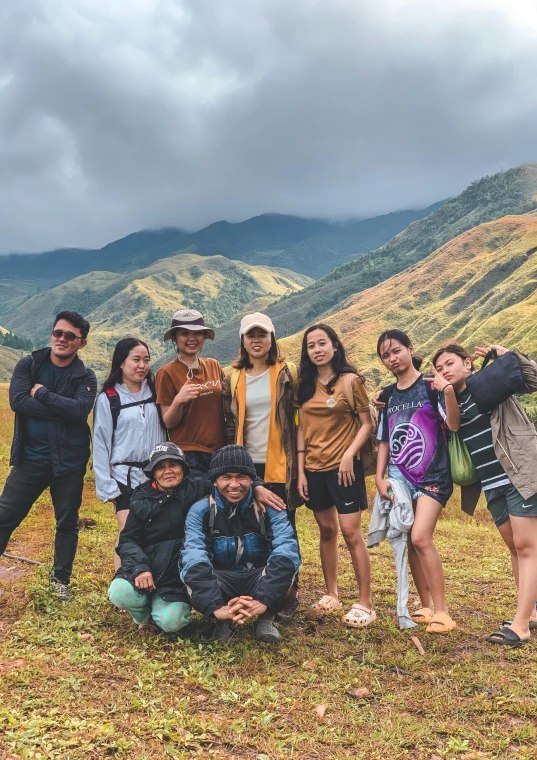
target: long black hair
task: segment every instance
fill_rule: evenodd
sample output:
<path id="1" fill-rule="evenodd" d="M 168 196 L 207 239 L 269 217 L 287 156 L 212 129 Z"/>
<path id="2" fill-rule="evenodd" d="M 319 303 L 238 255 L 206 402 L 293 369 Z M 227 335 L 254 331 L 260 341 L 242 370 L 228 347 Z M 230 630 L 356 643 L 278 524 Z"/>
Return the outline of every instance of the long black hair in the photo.
<path id="1" fill-rule="evenodd" d="M 382 333 L 379 338 L 377 344 L 377 353 L 380 359 L 381 357 L 381 348 L 384 342 L 387 341 L 395 340 L 407 348 L 413 347 L 412 342 L 407 334 L 398 329 L 391 329 Z M 420 370 L 423 360 L 420 356 L 412 355 L 412 364 L 416 370 Z"/>
<path id="2" fill-rule="evenodd" d="M 300 363 L 300 377 L 297 395 L 299 404 L 302 404 L 312 398 L 315 392 L 315 387 L 318 374 L 317 366 L 310 359 L 307 351 L 308 335 L 315 330 L 321 330 L 325 332 L 335 348 L 335 353 L 331 361 L 331 365 L 334 375 L 327 387 L 327 393 L 333 394 L 334 386 L 341 375 L 350 373 L 357 374 L 363 381 L 364 379 L 348 361 L 345 350 L 336 332 L 328 324 L 320 323 L 311 326 L 305 331 L 302 343 Z"/>
<path id="3" fill-rule="evenodd" d="M 150 354 L 148 345 L 143 341 L 139 339 L 131 337 L 121 339 L 116 345 L 113 354 L 110 371 L 108 376 L 104 382 L 102 390 L 104 391 L 115 386 L 115 384 L 121 384 L 123 381 L 121 364 L 123 364 L 132 350 L 138 346 L 144 346 Z M 150 369 L 146 377 L 146 379 L 151 392 L 154 393 L 154 376 Z"/>

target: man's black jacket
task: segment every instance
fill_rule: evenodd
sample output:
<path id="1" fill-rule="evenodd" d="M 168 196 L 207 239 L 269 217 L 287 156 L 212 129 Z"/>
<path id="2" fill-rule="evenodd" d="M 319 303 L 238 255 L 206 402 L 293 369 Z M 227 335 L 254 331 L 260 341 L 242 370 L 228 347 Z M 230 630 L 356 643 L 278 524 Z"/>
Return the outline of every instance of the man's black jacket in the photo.
<path id="1" fill-rule="evenodd" d="M 134 580 L 138 574 L 149 570 L 152 574 L 157 593 L 167 602 L 178 601 L 188 602 L 188 597 L 179 576 L 177 565 L 184 533 L 186 515 L 192 504 L 211 493 L 212 482 L 187 478 L 171 493 L 157 490 L 150 481 L 138 486 L 132 495 L 129 514 L 116 550 L 121 559 L 121 567 L 117 572 L 115 577 L 124 578 L 134 585 Z"/>
<path id="2" fill-rule="evenodd" d="M 87 421 L 95 400 L 97 385 L 95 374 L 76 355 L 63 377 L 60 386 L 55 394 L 43 387 L 37 390 L 33 399 L 30 395 L 30 390 L 38 380 L 39 371 L 44 362 L 50 360 L 50 348 L 38 350 L 19 360 L 14 370 L 10 384 L 9 395 L 11 409 L 15 412 L 15 422 L 10 461 L 10 465 L 19 465 L 23 457 L 23 441 L 24 417 L 34 417 L 50 421 L 49 432 L 50 460 L 55 475 L 63 475 L 71 471 L 85 468 L 90 455 L 90 431 Z"/>

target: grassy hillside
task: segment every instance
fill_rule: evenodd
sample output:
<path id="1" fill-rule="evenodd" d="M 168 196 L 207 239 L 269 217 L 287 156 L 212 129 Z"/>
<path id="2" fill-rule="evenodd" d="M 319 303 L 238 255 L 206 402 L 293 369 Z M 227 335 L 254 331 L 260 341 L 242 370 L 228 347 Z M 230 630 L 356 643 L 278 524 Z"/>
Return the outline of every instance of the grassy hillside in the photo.
<path id="1" fill-rule="evenodd" d="M 102 270 L 117 272 L 132 271 L 149 265 L 158 260 L 180 252 L 190 252 L 208 256 L 219 255 L 249 263 L 288 268 L 316 277 L 322 276 L 335 267 L 386 242 L 412 222 L 427 215 L 442 204 L 437 203 L 425 209 L 396 212 L 368 219 L 356 219 L 343 223 L 330 222 L 320 219 L 309 219 L 283 214 L 263 214 L 239 223 L 220 221 L 193 233 L 174 228 L 140 231 L 113 242 L 98 250 L 62 249 L 36 254 L 15 255 L 0 257 L 0 277 L 11 280 L 26 280 L 24 287 L 35 290 L 35 283 L 44 280 L 48 288 L 87 273 Z"/>
<path id="2" fill-rule="evenodd" d="M 385 280 L 422 260 L 439 247 L 463 232 L 483 223 L 511 214 L 524 214 L 537 207 L 537 164 L 523 166 L 474 182 L 462 193 L 425 218 L 412 224 L 385 245 L 350 263 L 336 269 L 324 278 L 298 294 L 290 296 L 270 307 L 268 311 L 281 335 L 289 335 L 316 321 L 323 315 L 340 309 L 347 298 Z M 236 338 L 236 324 L 221 328 L 214 355 L 226 362 L 233 355 Z"/>
<path id="3" fill-rule="evenodd" d="M 18 360 L 25 352 L 0 345 L 0 383 L 10 382 L 9 381 L 14 368 Z"/>
<path id="4" fill-rule="evenodd" d="M 419 353 L 428 359 L 441 343 L 454 338 L 469 348 L 489 342 L 515 346 L 537 357 L 537 215 L 503 217 L 499 220 L 481 225 L 447 243 L 423 261 L 382 283 L 350 298 L 344 308 L 326 319 L 341 335 L 352 359 L 375 386 L 386 378 L 375 352 L 377 339 L 383 329 L 397 327 L 409 333 Z M 297 358 L 301 341 L 301 332 L 281 342 L 290 356 Z"/>
<path id="5" fill-rule="evenodd" d="M 265 308 L 275 299 L 289 292 L 295 292 L 311 282 L 311 278 L 283 269 L 276 269 L 263 266 L 252 266 L 220 256 L 202 257 L 195 254 L 183 254 L 157 261 L 149 267 L 126 274 L 103 272 L 92 272 L 34 296 L 14 311 L 7 321 L 7 327 L 17 333 L 29 336 L 37 346 L 47 343 L 52 317 L 61 309 L 74 309 L 87 316 L 92 326 L 88 345 L 84 351 L 84 358 L 101 374 L 108 364 L 111 350 L 119 338 L 129 335 L 144 337 L 150 344 L 155 361 L 163 354 L 165 347 L 162 341 L 162 335 L 169 325 L 173 312 L 180 308 L 197 307 L 203 312 L 207 322 L 213 325 L 220 325 L 238 312 L 247 309 Z"/>

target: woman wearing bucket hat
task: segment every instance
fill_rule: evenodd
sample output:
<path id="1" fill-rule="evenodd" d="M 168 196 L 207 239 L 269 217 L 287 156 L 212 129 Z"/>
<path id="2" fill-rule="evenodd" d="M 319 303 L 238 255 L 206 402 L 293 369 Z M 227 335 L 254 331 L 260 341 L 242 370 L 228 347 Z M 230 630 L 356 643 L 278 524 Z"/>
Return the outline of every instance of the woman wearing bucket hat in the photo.
<path id="1" fill-rule="evenodd" d="M 297 491 L 297 454 L 294 400 L 297 377 L 296 365 L 284 360 L 276 340 L 274 325 L 269 317 L 259 312 L 244 316 L 239 327 L 240 344 L 239 355 L 230 374 L 224 378 L 223 397 L 227 444 L 243 445 L 252 458 L 258 475 L 266 481 L 266 486 L 281 497 L 286 503 L 290 522 L 295 529 L 295 511 L 303 502 Z M 292 616 L 298 604 L 297 596 L 291 609 L 281 611 L 280 615 L 282 619 Z"/>
<path id="2" fill-rule="evenodd" d="M 116 550 L 121 559 L 121 567 L 116 573 L 108 592 L 109 600 L 120 609 L 128 612 L 137 624 L 142 635 L 156 633 L 160 630 L 169 633 L 177 632 L 190 622 L 190 606 L 187 595 L 178 575 L 177 566 L 187 513 L 192 504 L 211 493 L 212 482 L 189 477 L 189 468 L 183 452 L 174 443 L 164 442 L 154 447 L 151 453 L 149 463 L 144 469 L 149 481 L 137 487 L 131 497 L 129 514 Z"/>
<path id="3" fill-rule="evenodd" d="M 224 424 L 221 395 L 222 391 L 223 371 L 216 359 L 199 357 L 206 338 L 214 340 L 215 334 L 213 329 L 207 326 L 201 313 L 194 309 L 175 311 L 171 325 L 164 335 L 164 341 L 172 340 L 176 347 L 177 357 L 159 369 L 156 379 L 157 401 L 161 408 L 163 420 L 170 433 L 170 439 L 184 450 L 186 460 L 194 477 L 205 477 L 212 454 L 225 444 Z"/>

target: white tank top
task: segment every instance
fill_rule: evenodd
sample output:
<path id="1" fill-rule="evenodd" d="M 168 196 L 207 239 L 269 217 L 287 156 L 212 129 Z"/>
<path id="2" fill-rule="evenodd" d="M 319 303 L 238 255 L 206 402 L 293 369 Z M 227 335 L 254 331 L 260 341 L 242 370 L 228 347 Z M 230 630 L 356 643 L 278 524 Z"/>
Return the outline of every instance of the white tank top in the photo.
<path id="1" fill-rule="evenodd" d="M 271 409 L 270 370 L 268 369 L 261 375 L 252 378 L 246 373 L 246 404 L 244 430 L 245 447 L 255 463 L 266 463 L 266 459 Z"/>

